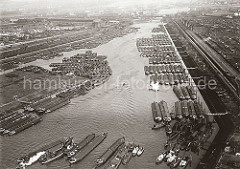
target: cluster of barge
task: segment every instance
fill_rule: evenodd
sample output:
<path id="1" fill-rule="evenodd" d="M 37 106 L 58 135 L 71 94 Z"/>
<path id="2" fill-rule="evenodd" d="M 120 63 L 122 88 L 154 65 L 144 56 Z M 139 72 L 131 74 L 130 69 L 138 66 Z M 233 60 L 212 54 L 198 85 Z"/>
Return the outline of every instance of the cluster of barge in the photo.
<path id="1" fill-rule="evenodd" d="M 111 70 L 106 60 L 106 56 L 97 55 L 97 53 L 93 53 L 92 51 L 86 51 L 86 53 L 82 54 L 78 54 L 73 56 L 69 58 L 63 58 L 62 63 L 52 63 L 51 62 L 50 67 L 52 67 L 52 71 L 57 72 L 63 74 L 68 74 L 87 77 L 91 79 L 96 78 L 105 78 L 109 77 L 110 74 L 111 76 Z"/>
<path id="2" fill-rule="evenodd" d="M 45 113 L 49 113 L 54 111 L 70 103 L 70 102 L 69 98 L 53 97 L 55 98 L 49 97 L 45 97 L 47 98 L 44 98 L 27 106 L 28 107 L 24 108 L 30 112 L 32 112 L 34 111 L 38 113 L 38 114 Z"/>
<path id="3" fill-rule="evenodd" d="M 197 93 L 194 87 L 192 86 L 183 86 L 177 87 L 179 86 L 174 86 L 173 89 L 174 93 L 175 93 L 179 100 L 188 100 L 192 99 L 193 100 L 197 99 Z"/>
<path id="4" fill-rule="evenodd" d="M 153 84 L 168 85 L 175 85 L 184 83 L 188 83 L 189 82 L 188 77 L 185 73 L 160 73 L 162 74 L 154 75 L 150 76 L 150 84 L 155 83 Z"/>
<path id="5" fill-rule="evenodd" d="M 159 155 L 156 160 L 156 164 L 160 164 L 164 161 L 172 168 L 185 168 L 191 163 L 192 159 L 191 153 L 199 154 L 201 149 L 206 150 L 206 143 L 210 137 L 214 129 L 213 122 L 213 117 L 209 116 L 204 111 L 201 104 L 197 100 L 191 101 L 184 100 L 175 102 L 175 105 L 173 111 L 169 111 L 167 104 L 165 101 L 156 102 L 152 103 L 152 112 L 154 120 L 157 124 L 154 125 L 152 129 L 159 129 L 164 128 L 167 136 L 167 142 L 164 147 L 166 151 Z M 184 155 L 187 151 L 189 155 Z"/>
<path id="6" fill-rule="evenodd" d="M 185 168 L 189 165 L 191 166 L 192 157 L 192 153 L 199 155 L 200 150 L 206 150 L 207 146 L 206 142 L 207 143 L 214 129 L 213 125 L 214 124 L 206 120 L 206 118 L 202 118 L 200 117 L 197 121 L 187 117 L 180 120 L 175 121 L 173 124 L 169 123 L 170 124 L 166 124 L 165 128 L 166 134 L 168 138 L 167 143 L 163 146 L 167 150 L 166 151 L 159 155 L 156 160 L 156 164 L 161 164 L 164 160 L 167 164 L 167 165 L 173 168 Z M 187 153 L 188 155 L 185 154 Z"/>
<path id="7" fill-rule="evenodd" d="M 154 38 L 138 38 L 137 41 L 137 46 L 154 46 L 159 43 L 163 44 L 164 45 L 171 45 L 171 43 L 169 39 L 165 39 L 168 37 L 166 35 L 162 34 L 159 34 L 151 36 Z"/>
<path id="8" fill-rule="evenodd" d="M 51 63 L 50 66 L 53 70 L 47 70 L 37 66 L 28 66 L 17 69 L 16 71 L 21 72 L 25 72 L 29 74 L 36 73 L 40 76 L 42 74 L 46 76 L 49 75 L 54 76 L 63 76 L 68 79 L 74 76 L 77 79 L 74 81 L 61 81 L 59 86 L 53 86 L 50 84 L 49 89 L 38 91 L 22 97 L 18 99 L 19 106 L 7 108 L 7 104 L 1 108 L 3 108 L 0 114 L 1 119 L 0 122 L 0 132 L 3 134 L 13 135 L 41 121 L 41 116 L 46 113 L 50 113 L 70 103 L 70 99 L 76 96 L 83 95 L 88 91 L 99 85 L 103 84 L 112 73 L 105 56 L 99 55 L 91 51 L 87 51 L 84 53 L 75 55 L 69 58 L 63 58 L 62 63 Z M 79 76 L 80 81 L 76 81 Z M 55 89 L 53 91 L 52 86 Z"/>
<path id="9" fill-rule="evenodd" d="M 155 123 L 152 128 L 154 130 L 158 130 L 164 127 L 167 138 L 167 143 L 164 145 L 165 151 L 156 158 L 156 164 L 160 164 L 164 161 L 171 168 L 185 168 L 189 165 L 191 165 L 192 157 L 191 153 L 199 154 L 200 150 L 206 148 L 206 143 L 210 137 L 212 132 L 214 129 L 213 125 L 214 121 L 213 116 L 203 108 L 202 103 L 200 103 L 197 97 L 197 91 L 190 82 L 188 71 L 184 65 L 181 58 L 178 53 L 177 53 L 163 24 L 156 28 L 153 28 L 152 32 L 154 33 L 151 38 L 142 38 L 138 39 L 136 44 L 139 52 L 141 52 L 140 56 L 149 58 L 149 64 L 144 67 L 145 75 L 149 75 L 150 81 L 150 89 L 154 87 L 153 84 L 168 85 L 172 85 L 172 89 L 179 100 L 175 102 L 173 107 L 168 107 L 167 101 L 154 102 L 151 104 L 153 119 Z"/>
<path id="10" fill-rule="evenodd" d="M 1 135 L 13 135 L 22 131 L 36 124 L 42 120 L 41 117 L 40 117 L 26 113 L 24 110 L 24 109 L 17 110 L 19 111 L 8 113 L 2 113 L 0 116 L 0 131 Z"/>
<path id="11" fill-rule="evenodd" d="M 144 67 L 145 73 L 146 75 L 153 74 L 158 75 L 156 74 L 165 73 L 183 73 L 184 71 L 184 69 L 181 64 L 166 64 L 166 65 L 150 66 L 146 66 Z"/>
<path id="12" fill-rule="evenodd" d="M 0 129 L 0 133 L 3 135 L 13 135 L 18 133 L 40 122 L 42 119 L 41 115 L 45 113 L 49 113 L 54 111 L 64 106 L 69 103 L 71 101 L 67 98 L 63 98 L 57 97 L 53 98 L 49 96 L 48 96 L 32 103 L 29 102 L 27 105 L 20 104 L 19 107 L 13 108 L 13 110 L 9 110 L 3 111 L 0 115 L 0 124 L 1 128 Z"/>
<path id="13" fill-rule="evenodd" d="M 174 51 L 172 47 L 173 46 L 164 46 L 164 43 L 158 46 L 149 46 L 151 45 L 147 46 L 138 46 L 138 51 L 141 52 L 151 53 L 155 52 L 160 53 L 172 53 Z"/>
<path id="14" fill-rule="evenodd" d="M 39 162 L 44 165 L 65 157 L 66 160 L 72 165 L 81 161 L 86 157 L 98 146 L 106 139 L 108 133 L 103 133 L 99 135 L 93 133 L 86 136 L 80 143 L 76 143 L 72 137 L 65 138 L 54 141 L 51 143 L 46 145 L 41 148 L 22 157 L 17 160 L 18 164 L 17 169 L 23 169 L 27 166 L 29 166 L 37 162 Z M 133 143 L 126 143 L 124 137 L 123 137 L 116 140 L 96 161 L 95 168 L 100 168 L 98 167 L 104 166 L 109 169 L 117 169 L 121 164 L 126 165 L 130 161 L 132 157 L 141 156 L 144 151 L 144 148 L 137 145 Z"/>
<path id="15" fill-rule="evenodd" d="M 172 57 L 169 55 L 168 54 L 164 55 L 159 55 L 161 56 L 160 58 L 158 54 L 146 53 L 142 52 L 144 53 L 141 53 L 141 56 L 146 57 L 150 57 L 150 58 L 149 59 L 149 64 L 169 64 L 176 63 L 180 63 L 180 60 L 176 57 Z M 150 56 L 152 56 L 151 58 Z"/>
<path id="16" fill-rule="evenodd" d="M 153 102 L 151 106 L 152 106 L 152 111 L 153 117 L 155 122 L 158 123 L 162 121 L 169 122 L 171 121 L 171 116 L 166 102 L 165 101 L 162 101 L 158 102 Z"/>
<path id="17" fill-rule="evenodd" d="M 174 47 L 171 42 L 163 25 L 159 25 L 159 27 L 153 29 L 155 33 L 156 34 L 153 34 L 151 38 L 141 38 L 137 39 L 137 43 L 136 44 L 139 52 L 141 52 L 140 56 L 149 58 L 149 65 L 146 65 L 144 68 L 145 75 L 149 75 L 150 79 L 150 90 L 153 86 L 153 84 L 166 85 L 176 85 L 189 82 L 189 76 L 188 72 L 181 61 L 181 58 L 177 55 Z"/>

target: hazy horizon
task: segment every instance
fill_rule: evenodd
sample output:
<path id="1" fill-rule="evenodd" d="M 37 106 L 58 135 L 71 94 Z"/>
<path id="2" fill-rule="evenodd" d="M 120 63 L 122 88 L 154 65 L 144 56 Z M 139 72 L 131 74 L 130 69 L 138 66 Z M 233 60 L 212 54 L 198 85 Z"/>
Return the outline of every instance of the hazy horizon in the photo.
<path id="1" fill-rule="evenodd" d="M 125 9 L 134 7 L 135 8 L 143 8 L 151 6 L 160 7 L 166 5 L 171 5 L 177 3 L 189 3 L 193 1 L 194 0 L 67 0 L 69 1 L 63 0 L 3 0 L 0 2 L 1 4 L 1 11 L 7 10 L 11 11 L 12 10 L 44 10 L 48 9 L 67 10 L 78 10 L 82 11 L 84 10 L 97 8 L 101 9 L 110 8 L 123 8 Z"/>

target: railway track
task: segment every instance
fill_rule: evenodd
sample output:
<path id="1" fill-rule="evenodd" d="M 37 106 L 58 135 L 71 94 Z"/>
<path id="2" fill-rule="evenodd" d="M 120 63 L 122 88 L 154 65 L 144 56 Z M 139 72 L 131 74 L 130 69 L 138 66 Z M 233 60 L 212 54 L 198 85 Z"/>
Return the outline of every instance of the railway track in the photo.
<path id="1" fill-rule="evenodd" d="M 187 32 L 176 22 L 174 22 L 186 38 L 194 47 L 204 58 L 214 71 L 220 80 L 225 84 L 235 97 L 238 101 L 239 102 L 240 102 L 240 98 L 238 94 L 237 89 L 233 83 L 225 76 L 225 72 L 226 72 L 213 58 L 216 58 L 212 56 L 212 53 L 208 53 L 204 50 L 203 49 L 201 45 L 199 45 L 198 41 L 188 32 Z M 233 76 L 238 77 L 239 75 L 237 76 L 233 75 Z"/>
<path id="2" fill-rule="evenodd" d="M 219 127 L 219 131 L 215 137 L 212 143 L 203 157 L 197 166 L 196 169 L 204 169 L 215 168 L 223 150 L 225 146 L 225 144 L 233 130 L 234 130 L 234 125 L 230 116 L 229 115 L 226 115 L 222 116 L 214 116 L 215 119 Z M 226 85 L 234 94 L 238 99 L 239 102 L 239 98 L 236 94 L 236 89 L 224 75 L 222 71 L 217 64 L 213 62 L 208 54 L 195 43 L 193 39 L 181 28 L 179 24 L 175 22 L 176 25 L 186 38 L 195 48 L 205 59 L 212 68 L 217 75 Z M 214 113 L 219 113 L 219 109 L 225 109 L 223 108 L 219 108 L 222 106 L 216 107 L 218 101 L 217 101 L 215 95 L 214 97 L 215 92 L 207 88 L 206 90 L 202 90 L 201 92 L 203 96 L 207 97 L 210 100 L 206 100 L 211 112 Z"/>

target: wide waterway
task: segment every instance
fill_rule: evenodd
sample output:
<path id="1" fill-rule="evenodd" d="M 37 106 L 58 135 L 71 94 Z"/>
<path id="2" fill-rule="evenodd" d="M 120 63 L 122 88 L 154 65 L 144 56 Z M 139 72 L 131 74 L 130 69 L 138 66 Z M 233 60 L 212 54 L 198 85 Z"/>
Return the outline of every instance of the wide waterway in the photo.
<path id="1" fill-rule="evenodd" d="M 163 146 L 166 141 L 166 136 L 164 130 L 154 131 L 150 129 L 153 124 L 153 119 L 151 109 L 151 103 L 154 101 L 166 100 L 171 110 L 174 103 L 177 99 L 171 88 L 165 90 L 161 87 L 159 92 L 149 91 L 147 88 L 149 79 L 144 73 L 144 65 L 148 64 L 148 59 L 140 57 L 136 45 L 136 39 L 140 37 L 151 37 L 151 30 L 160 23 L 155 22 L 150 23 L 136 24 L 135 27 L 140 27 L 139 32 L 129 34 L 122 37 L 116 38 L 106 44 L 100 46 L 92 50 L 99 54 L 106 55 L 113 73 L 109 80 L 102 86 L 96 89 L 91 90 L 87 95 L 72 99 L 69 105 L 45 116 L 42 122 L 16 135 L 9 137 L 1 137 L 1 168 L 8 169 L 15 167 L 17 158 L 41 147 L 45 144 L 62 137 L 72 136 L 78 141 L 82 139 L 91 133 L 96 133 L 107 132 L 108 136 L 104 142 L 99 146 L 82 161 L 72 166 L 73 169 L 92 169 L 95 165 L 95 160 L 117 139 L 124 136 L 127 141 L 132 141 L 145 147 L 145 151 L 142 156 L 133 158 L 127 166 L 120 166 L 121 169 L 153 169 L 157 168 L 165 169 L 169 168 L 164 163 L 160 165 L 155 165 L 155 160 L 158 155 L 164 151 Z M 37 163 L 27 168 L 38 169 L 53 169 L 58 168 L 65 169 L 70 167 L 67 161 L 61 159 L 46 165 L 42 165 Z M 32 63 L 46 68 L 52 60 L 39 60 Z M 77 53 L 84 52 L 80 50 L 64 53 L 64 56 L 69 57 Z M 117 84 L 127 81 L 127 85 L 121 87 Z M 59 62 L 62 57 L 53 59 L 55 62 Z"/>

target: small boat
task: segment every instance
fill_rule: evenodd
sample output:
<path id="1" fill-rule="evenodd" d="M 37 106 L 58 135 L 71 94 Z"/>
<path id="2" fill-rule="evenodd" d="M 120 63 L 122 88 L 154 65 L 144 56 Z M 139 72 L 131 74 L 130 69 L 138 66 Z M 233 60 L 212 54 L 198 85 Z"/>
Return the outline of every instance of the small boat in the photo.
<path id="1" fill-rule="evenodd" d="M 176 153 L 172 150 L 174 149 L 170 150 L 168 154 L 166 156 L 165 161 L 169 160 L 167 159 L 171 157 Z"/>
<path id="2" fill-rule="evenodd" d="M 156 160 L 156 164 L 160 164 L 162 161 L 163 163 L 163 161 L 165 158 L 167 154 L 167 152 L 160 154 L 157 158 Z"/>
<path id="3" fill-rule="evenodd" d="M 134 156 L 136 156 L 139 149 L 139 146 L 137 146 L 133 149 L 132 154 Z"/>
<path id="4" fill-rule="evenodd" d="M 122 82 L 122 86 L 124 86 L 128 84 L 124 82 L 123 84 Z"/>
<path id="5" fill-rule="evenodd" d="M 137 156 L 141 156 L 142 155 L 144 151 L 144 147 L 140 147 L 137 153 Z"/>
<path id="6" fill-rule="evenodd" d="M 167 165 L 169 165 L 178 157 L 174 154 L 168 158 L 167 161 Z"/>
<path id="7" fill-rule="evenodd" d="M 164 148 L 165 150 L 171 147 L 173 145 L 167 141 L 165 145 L 164 144 Z"/>
<path id="8" fill-rule="evenodd" d="M 152 129 L 155 130 L 165 127 L 166 125 L 163 121 L 162 123 L 156 124 L 153 125 Z"/>
<path id="9" fill-rule="evenodd" d="M 171 134 L 172 133 L 172 129 L 170 124 L 169 124 L 165 126 L 165 131 L 167 135 Z"/>
<path id="10" fill-rule="evenodd" d="M 178 166 L 180 163 L 182 159 L 183 158 L 177 157 L 170 165 L 171 168 L 175 168 L 178 167 Z"/>
<path id="11" fill-rule="evenodd" d="M 185 157 L 185 158 L 181 160 L 179 164 L 179 168 L 181 168 L 185 169 L 187 166 L 191 161 L 190 157 Z"/>

